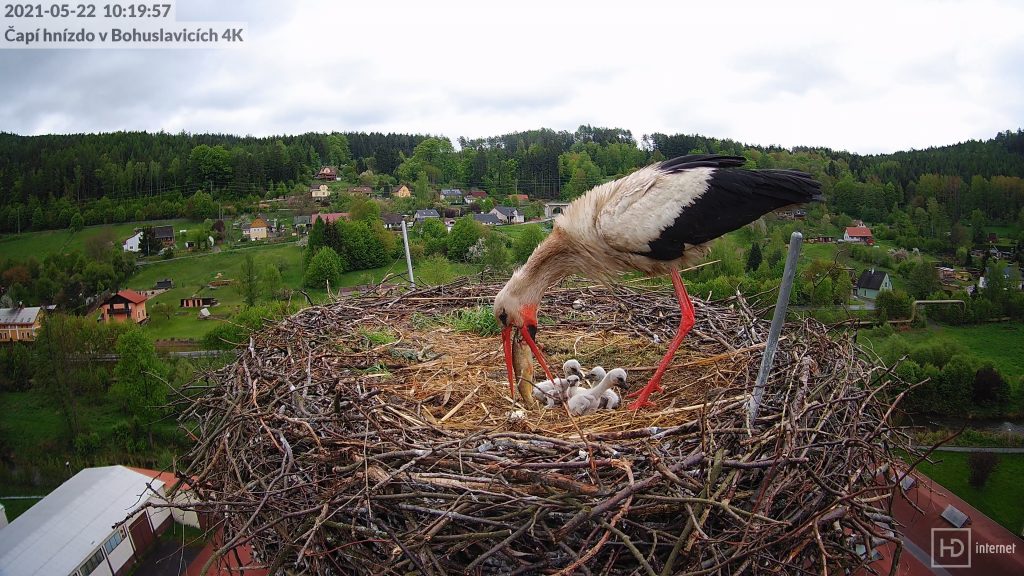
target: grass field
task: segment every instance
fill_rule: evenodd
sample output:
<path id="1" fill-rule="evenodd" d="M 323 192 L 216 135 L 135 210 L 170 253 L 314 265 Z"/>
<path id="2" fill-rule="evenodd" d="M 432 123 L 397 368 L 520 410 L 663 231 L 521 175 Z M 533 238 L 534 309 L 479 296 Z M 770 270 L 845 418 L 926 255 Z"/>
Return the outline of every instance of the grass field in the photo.
<path id="1" fill-rule="evenodd" d="M 1020 480 L 1024 475 L 1024 454 L 999 454 L 999 463 L 984 487 L 979 490 L 969 485 L 968 477 L 967 453 L 942 452 L 933 454 L 933 459 L 938 460 L 936 464 L 923 463 L 918 467 L 922 472 L 972 505 L 1015 534 L 1019 534 L 1024 524 L 1024 483 Z"/>
<path id="2" fill-rule="evenodd" d="M 302 286 L 302 272 L 303 248 L 291 243 L 228 250 L 217 254 L 207 253 L 146 264 L 129 282 L 129 288 L 140 290 L 152 289 L 158 279 L 171 278 L 175 287 L 147 301 L 147 306 L 162 302 L 169 304 L 174 312 L 170 319 L 153 315 L 144 329 L 155 339 L 200 339 L 217 325 L 216 321 L 198 320 L 198 310 L 180 308 L 180 299 L 196 295 L 217 298 L 219 304 L 210 311 L 217 316 L 232 316 L 242 309 L 243 297 L 237 285 L 227 286 L 214 289 L 207 286 L 220 273 L 222 279 L 239 279 L 246 256 L 252 254 L 259 271 L 272 264 L 281 269 L 283 286 L 294 288 Z M 338 286 L 332 286 L 332 291 L 337 288 L 378 283 L 388 275 L 399 274 L 398 282 L 404 281 L 406 268 L 405 260 L 396 260 L 387 266 L 344 273 Z M 455 275 L 471 274 L 477 270 L 472 266 L 452 262 L 451 269 Z M 327 301 L 326 290 L 306 290 L 316 304 Z M 299 295 L 292 298 L 304 303 L 304 298 Z M 415 274 L 419 268 L 418 264 L 414 269 Z"/>
<path id="3" fill-rule="evenodd" d="M 964 326 L 930 326 L 926 328 L 906 331 L 897 333 L 912 345 L 944 339 L 958 343 L 975 356 L 984 360 L 991 361 L 1002 374 L 1010 379 L 1012 383 L 1019 380 L 1024 374 L 1024 324 L 1016 322 L 1006 322 Z M 875 347 L 879 346 L 882 342 L 872 342 Z"/>
<path id="4" fill-rule="evenodd" d="M 182 219 L 135 222 L 87 227 L 76 234 L 68 229 L 25 233 L 18 235 L 8 235 L 0 238 L 0 252 L 19 258 L 35 257 L 40 260 L 48 255 L 70 251 L 75 249 L 84 250 L 86 240 L 97 235 L 106 229 L 113 229 L 115 239 L 119 242 L 130 236 L 135 228 L 146 226 L 174 225 L 176 234 L 179 229 L 189 229 L 197 224 Z"/>

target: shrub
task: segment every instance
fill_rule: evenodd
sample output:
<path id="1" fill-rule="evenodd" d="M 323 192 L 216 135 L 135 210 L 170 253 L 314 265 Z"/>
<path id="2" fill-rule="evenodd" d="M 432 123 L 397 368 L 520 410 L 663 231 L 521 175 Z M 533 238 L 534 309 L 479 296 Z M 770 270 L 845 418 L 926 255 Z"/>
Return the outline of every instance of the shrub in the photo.
<path id="1" fill-rule="evenodd" d="M 986 483 L 991 474 L 998 465 L 998 455 L 990 452 L 971 452 L 968 457 L 969 478 L 968 479 L 970 485 L 977 489 L 981 489 Z"/>

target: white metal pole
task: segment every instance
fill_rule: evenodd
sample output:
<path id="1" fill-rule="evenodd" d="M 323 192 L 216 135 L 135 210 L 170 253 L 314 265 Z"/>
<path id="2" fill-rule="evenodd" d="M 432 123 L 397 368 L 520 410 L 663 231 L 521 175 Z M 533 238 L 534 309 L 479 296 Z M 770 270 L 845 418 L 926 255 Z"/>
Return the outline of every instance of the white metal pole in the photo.
<path id="1" fill-rule="evenodd" d="M 405 253 L 407 264 L 409 279 L 412 289 L 415 289 L 415 283 L 412 265 L 407 232 L 407 228 L 405 220 L 403 219 L 401 224 Z"/>

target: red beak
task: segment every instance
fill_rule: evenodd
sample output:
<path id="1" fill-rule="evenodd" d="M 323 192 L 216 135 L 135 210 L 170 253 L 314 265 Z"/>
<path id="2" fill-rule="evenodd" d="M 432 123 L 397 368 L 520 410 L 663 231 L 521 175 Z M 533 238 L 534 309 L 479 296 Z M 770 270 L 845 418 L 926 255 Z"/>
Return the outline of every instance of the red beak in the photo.
<path id="1" fill-rule="evenodd" d="M 509 384 L 510 384 L 510 394 L 514 399 L 515 393 L 515 380 L 513 363 L 511 334 L 512 330 L 511 326 L 502 327 L 501 333 Z"/>
<path id="2" fill-rule="evenodd" d="M 531 330 L 528 327 L 520 332 L 522 336 L 530 348 L 535 358 L 536 358 L 548 380 L 554 382 L 554 378 L 549 368 L 543 355 L 536 344 L 531 334 Z"/>

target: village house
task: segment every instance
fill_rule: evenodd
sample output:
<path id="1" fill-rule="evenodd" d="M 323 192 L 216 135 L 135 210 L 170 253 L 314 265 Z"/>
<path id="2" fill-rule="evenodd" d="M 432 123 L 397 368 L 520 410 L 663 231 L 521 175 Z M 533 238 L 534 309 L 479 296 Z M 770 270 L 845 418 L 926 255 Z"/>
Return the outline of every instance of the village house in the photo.
<path id="1" fill-rule="evenodd" d="M 153 232 L 156 240 L 166 246 L 175 244 L 175 238 L 174 231 L 172 226 L 166 225 L 168 226 L 157 226 L 153 227 Z"/>
<path id="2" fill-rule="evenodd" d="M 401 215 L 393 213 L 385 213 L 381 215 L 381 219 L 386 229 L 391 230 L 400 230 L 403 219 Z"/>
<path id="3" fill-rule="evenodd" d="M 165 481 L 121 466 L 108 466 L 83 469 L 0 530 L 0 572 L 6 576 L 63 575 L 77 576 L 118 575 L 127 573 L 173 521 L 169 508 L 146 506 L 166 504 Z M 127 521 L 114 528 L 127 517 Z"/>
<path id="4" fill-rule="evenodd" d="M 434 218 L 440 219 L 440 214 L 436 210 L 432 209 L 427 209 L 425 210 L 416 210 L 414 218 L 416 223 L 419 223 L 427 219 Z"/>
<path id="5" fill-rule="evenodd" d="M 41 307 L 18 307 L 16 308 L 0 308 L 0 342 L 34 341 L 38 330 L 41 326 Z"/>
<path id="6" fill-rule="evenodd" d="M 318 213 L 311 216 L 311 224 L 315 224 L 318 220 L 322 220 L 326 224 L 332 224 L 340 220 L 349 220 L 349 213 Z"/>
<path id="7" fill-rule="evenodd" d="M 373 192 L 372 188 L 368 186 L 358 186 L 349 188 L 348 192 L 351 194 L 355 194 L 360 195 L 367 197 L 371 196 Z"/>
<path id="8" fill-rule="evenodd" d="M 212 297 L 204 297 L 195 296 L 187 298 L 180 298 L 180 308 L 201 308 L 205 307 L 216 306 L 218 303 L 217 299 Z"/>
<path id="9" fill-rule="evenodd" d="M 521 203 L 529 202 L 529 196 L 526 194 L 510 194 L 507 196 L 508 200 Z"/>
<path id="10" fill-rule="evenodd" d="M 266 239 L 268 236 L 268 224 L 263 218 L 258 216 L 250 222 L 247 226 L 243 226 L 242 234 L 252 240 L 257 240 Z"/>
<path id="11" fill-rule="evenodd" d="M 504 224 L 524 223 L 525 219 L 524 215 L 517 208 L 506 206 L 495 206 L 489 213 L 493 215 L 497 218 Z"/>
<path id="12" fill-rule="evenodd" d="M 161 280 L 157 280 L 154 286 L 154 290 L 168 290 L 173 288 L 174 286 L 173 280 L 169 278 L 165 278 Z"/>
<path id="13" fill-rule="evenodd" d="M 461 189 L 442 189 L 439 196 L 441 200 L 450 204 L 462 204 L 464 199 L 463 193 Z"/>
<path id="14" fill-rule="evenodd" d="M 488 196 L 485 191 L 478 188 L 471 188 L 467 194 L 466 194 L 464 199 L 467 204 L 473 204 L 485 198 Z"/>
<path id="15" fill-rule="evenodd" d="M 308 227 L 310 227 L 312 222 L 311 216 L 307 215 L 300 215 L 295 217 L 294 215 L 292 225 L 294 229 L 297 233 L 304 234 L 307 232 Z"/>
<path id="16" fill-rule="evenodd" d="M 399 198 L 408 198 L 412 196 L 410 189 L 404 184 L 403 184 L 392 187 L 391 193 L 390 193 L 392 197 Z"/>
<path id="17" fill-rule="evenodd" d="M 128 252 L 137 253 L 141 251 L 141 240 L 143 235 L 143 231 L 138 231 L 123 242 L 123 251 Z"/>
<path id="18" fill-rule="evenodd" d="M 144 323 L 148 318 L 146 308 L 146 297 L 132 290 L 124 289 L 111 296 L 101 304 L 100 308 L 102 321 L 106 323 L 132 321 L 136 323 Z"/>
<path id="19" fill-rule="evenodd" d="M 326 166 L 321 168 L 318 172 L 315 177 L 316 180 L 320 180 L 333 181 L 340 180 L 340 177 L 337 168 L 333 166 Z"/>
<path id="20" fill-rule="evenodd" d="M 328 198 L 331 196 L 331 192 L 326 184 L 321 183 L 319 184 L 314 184 L 310 186 L 310 195 L 314 200 L 318 200 Z"/>
<path id="21" fill-rule="evenodd" d="M 857 295 L 864 298 L 875 299 L 881 291 L 892 290 L 892 284 L 889 275 L 883 271 L 872 270 L 865 270 L 858 279 L 855 286 Z"/>
<path id="22" fill-rule="evenodd" d="M 845 229 L 843 240 L 845 242 L 861 243 L 869 245 L 874 245 L 874 240 L 870 229 L 864 226 L 852 226 Z"/>
<path id="23" fill-rule="evenodd" d="M 486 213 L 484 214 L 473 214 L 474 220 L 484 225 L 492 226 L 500 224 L 501 222 L 494 214 L 490 213 Z"/>

